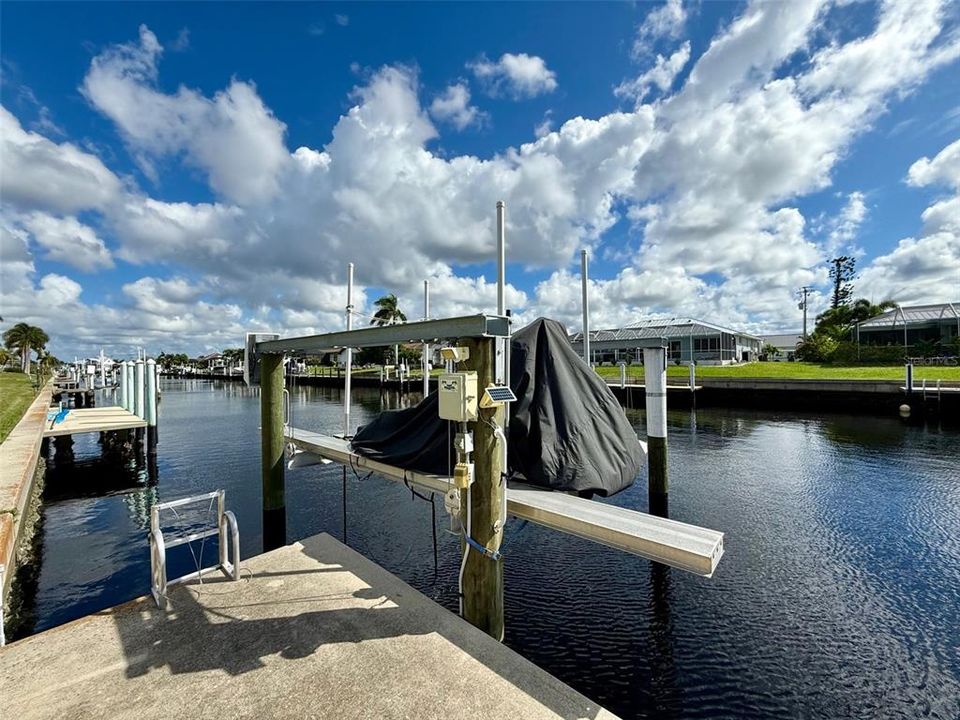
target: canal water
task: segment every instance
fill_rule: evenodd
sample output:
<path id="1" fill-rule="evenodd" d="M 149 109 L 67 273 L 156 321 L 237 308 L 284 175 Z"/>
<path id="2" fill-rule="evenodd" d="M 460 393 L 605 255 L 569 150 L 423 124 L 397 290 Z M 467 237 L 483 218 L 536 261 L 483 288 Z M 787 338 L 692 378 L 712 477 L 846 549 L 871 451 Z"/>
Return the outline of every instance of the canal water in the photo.
<path id="1" fill-rule="evenodd" d="M 709 409 L 669 413 L 670 508 L 672 517 L 726 532 L 726 555 L 709 580 L 514 520 L 508 525 L 505 568 L 507 645 L 622 717 L 691 718 L 956 718 L 960 717 L 960 432 L 929 426 L 908 426 L 898 419 L 840 415 L 804 415 Z M 164 380 L 160 416 L 160 449 L 155 465 L 103 458 L 95 436 L 79 436 L 71 451 L 50 452 L 40 540 L 42 553 L 32 607 L 37 632 L 146 593 L 149 587 L 148 522 L 151 503 L 222 488 L 238 518 L 244 557 L 260 552 L 259 397 L 239 383 Z M 434 571 L 430 505 L 401 486 L 348 472 L 346 541 L 452 611 L 456 609 L 457 539 L 444 531 L 448 521 L 438 501 L 439 564 Z M 292 540 L 323 531 L 342 539 L 342 468 L 330 464 L 287 472 L 288 538 Z M 294 386 L 292 400 L 294 425 L 332 433 L 341 430 L 339 390 Z M 357 422 L 405 401 L 369 390 L 355 390 Z M 214 562 L 215 542 L 198 559 L 184 546 L 173 552 L 171 573 L 192 571 L 195 561 Z M 643 478 L 611 502 L 645 511 L 645 483 Z M 643 411 L 627 408 L 628 414 L 642 435 Z"/>

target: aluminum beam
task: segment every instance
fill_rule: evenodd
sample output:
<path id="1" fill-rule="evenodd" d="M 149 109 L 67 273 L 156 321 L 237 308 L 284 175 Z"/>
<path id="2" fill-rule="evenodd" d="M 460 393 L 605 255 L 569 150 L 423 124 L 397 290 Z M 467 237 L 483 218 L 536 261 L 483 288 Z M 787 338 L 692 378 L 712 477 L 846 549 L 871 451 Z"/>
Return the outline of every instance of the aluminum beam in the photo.
<path id="1" fill-rule="evenodd" d="M 511 482 L 507 490 L 507 509 L 508 515 L 700 575 L 711 576 L 723 554 L 723 533 L 716 531 L 619 507 L 606 503 Z M 453 487 L 452 478 L 406 470 L 375 461 L 355 453 L 347 440 L 291 427 L 287 432 L 287 439 L 300 449 L 326 459 L 356 468 L 358 472 L 371 471 L 389 480 L 408 483 L 441 495 Z"/>
<path id="2" fill-rule="evenodd" d="M 422 343 L 455 338 L 482 337 L 509 337 L 509 319 L 500 315 L 477 315 L 362 328 L 356 330 L 265 341 L 256 344 L 257 352 L 271 354 L 318 354 L 335 351 L 348 347 L 354 348 L 375 347 L 409 343 Z"/>

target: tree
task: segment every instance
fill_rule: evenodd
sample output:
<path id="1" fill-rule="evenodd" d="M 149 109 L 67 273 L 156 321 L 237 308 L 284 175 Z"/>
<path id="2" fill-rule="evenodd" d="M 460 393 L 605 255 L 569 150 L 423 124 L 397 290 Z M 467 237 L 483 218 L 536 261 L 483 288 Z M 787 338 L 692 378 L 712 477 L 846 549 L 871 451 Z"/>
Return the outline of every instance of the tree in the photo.
<path id="1" fill-rule="evenodd" d="M 855 258 L 848 256 L 840 256 L 830 260 L 831 266 L 829 276 L 833 284 L 833 290 L 831 304 L 831 309 L 836 309 L 846 304 L 852 296 L 853 290 L 853 281 L 855 277 Z"/>
<path id="2" fill-rule="evenodd" d="M 404 313 L 398 308 L 398 300 L 394 294 L 389 294 L 376 300 L 374 304 L 378 309 L 370 323 L 375 324 L 380 326 L 406 322 L 407 319 Z M 394 349 L 395 362 L 399 365 L 399 347 L 395 344 Z"/>
<path id="3" fill-rule="evenodd" d="M 5 348 L 0 348 L 0 368 L 5 367 L 9 362 L 12 357 L 11 353 Z"/>
<path id="4" fill-rule="evenodd" d="M 8 349 L 15 349 L 20 353 L 21 361 L 21 371 L 30 374 L 31 350 L 41 351 L 49 340 L 48 335 L 40 328 L 24 323 L 18 323 L 6 331 L 3 336 L 4 344 Z"/>
<path id="5" fill-rule="evenodd" d="M 388 294 L 375 301 L 374 305 L 378 308 L 370 324 L 380 325 L 378 326 L 397 324 L 395 323 L 406 322 L 407 318 L 403 312 L 399 309 L 397 297 L 393 294 Z"/>

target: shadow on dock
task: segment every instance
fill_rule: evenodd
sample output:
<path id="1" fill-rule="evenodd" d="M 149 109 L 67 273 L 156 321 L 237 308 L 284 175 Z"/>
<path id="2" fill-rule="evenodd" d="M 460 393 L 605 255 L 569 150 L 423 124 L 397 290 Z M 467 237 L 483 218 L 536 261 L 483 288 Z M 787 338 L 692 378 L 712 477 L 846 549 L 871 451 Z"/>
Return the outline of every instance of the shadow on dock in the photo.
<path id="1" fill-rule="evenodd" d="M 141 599 L 27 639 L 8 648 L 3 657 L 9 672 L 0 682 L 0 690 L 31 717 L 75 716 L 81 706 L 136 708 L 136 716 L 249 717 L 399 717 L 440 718 L 496 714 L 509 717 L 611 718 L 608 712 L 324 533 L 241 563 L 243 579 L 235 583 L 212 575 L 204 582 L 175 587 L 169 593 L 170 611 L 161 613 L 150 599 Z M 31 674 L 36 667 L 45 667 L 42 679 Z M 83 673 L 70 672 L 79 665 L 91 669 Z"/>

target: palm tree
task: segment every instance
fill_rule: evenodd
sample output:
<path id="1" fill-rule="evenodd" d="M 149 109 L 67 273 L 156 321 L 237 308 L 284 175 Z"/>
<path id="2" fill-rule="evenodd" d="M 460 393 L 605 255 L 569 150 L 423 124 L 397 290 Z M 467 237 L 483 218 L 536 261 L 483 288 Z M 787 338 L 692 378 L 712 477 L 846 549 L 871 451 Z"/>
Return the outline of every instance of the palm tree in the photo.
<path id="1" fill-rule="evenodd" d="M 370 323 L 381 326 L 395 324 L 401 322 L 406 322 L 407 319 L 404 313 L 399 309 L 397 297 L 393 294 L 389 294 L 376 300 L 374 304 L 378 309 Z"/>
<path id="2" fill-rule="evenodd" d="M 9 362 L 12 356 L 9 351 L 5 348 L 0 348 L 0 368 L 5 367 Z"/>
<path id="3" fill-rule="evenodd" d="M 397 297 L 393 294 L 388 294 L 376 300 L 374 304 L 378 309 L 371 320 L 371 324 L 375 324 L 379 326 L 390 325 L 407 321 L 405 314 L 399 309 Z M 395 363 L 399 366 L 399 350 L 398 345 L 394 345 L 395 357 Z"/>
<path id="4" fill-rule="evenodd" d="M 24 323 L 18 323 L 2 334 L 5 346 L 10 349 L 15 349 L 21 354 L 21 370 L 29 375 L 31 361 L 30 354 L 32 350 L 41 351 L 49 340 L 48 335 L 40 328 Z"/>

